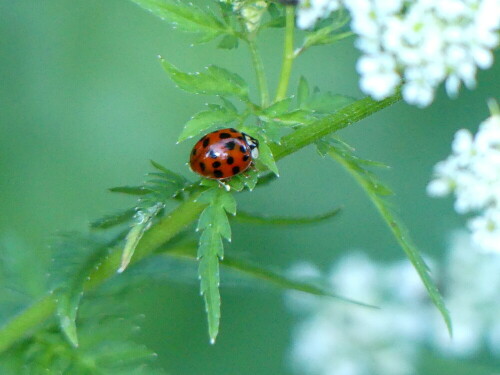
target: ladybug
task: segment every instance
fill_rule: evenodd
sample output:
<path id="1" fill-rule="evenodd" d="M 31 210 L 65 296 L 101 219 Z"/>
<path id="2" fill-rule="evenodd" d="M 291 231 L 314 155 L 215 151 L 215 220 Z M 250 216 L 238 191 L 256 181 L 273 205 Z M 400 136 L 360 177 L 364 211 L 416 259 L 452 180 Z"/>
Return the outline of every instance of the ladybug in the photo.
<path id="1" fill-rule="evenodd" d="M 208 133 L 195 144 L 191 152 L 190 161 L 190 166 L 193 171 L 207 178 L 219 180 L 227 179 L 245 171 L 252 165 L 253 160 L 258 157 L 258 140 L 233 128 L 227 128 Z"/>

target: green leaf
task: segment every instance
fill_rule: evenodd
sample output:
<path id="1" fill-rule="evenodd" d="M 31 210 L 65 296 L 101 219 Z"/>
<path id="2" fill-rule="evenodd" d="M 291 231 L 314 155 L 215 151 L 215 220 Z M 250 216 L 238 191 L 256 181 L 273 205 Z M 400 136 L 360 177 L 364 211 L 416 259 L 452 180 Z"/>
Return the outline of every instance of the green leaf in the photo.
<path id="1" fill-rule="evenodd" d="M 137 246 L 142 238 L 145 232 L 149 229 L 152 224 L 153 219 L 154 219 L 161 209 L 163 209 L 163 204 L 157 202 L 155 205 L 147 209 L 138 211 L 136 214 L 136 223 L 131 229 L 127 235 L 125 241 L 125 245 L 122 254 L 121 263 L 118 272 L 121 273 L 126 269 L 130 262 Z"/>
<path id="2" fill-rule="evenodd" d="M 452 329 L 451 319 L 442 297 L 436 285 L 430 275 L 429 270 L 418 250 L 411 240 L 406 229 L 402 223 L 394 214 L 391 210 L 388 203 L 384 200 L 382 194 L 386 189 L 380 190 L 373 174 L 366 172 L 362 165 L 358 163 L 357 159 L 344 150 L 340 151 L 335 147 L 323 141 L 319 145 L 326 153 L 344 167 L 356 180 L 365 191 L 401 247 L 403 249 L 419 275 L 432 301 L 441 313 L 451 335 Z"/>
<path id="3" fill-rule="evenodd" d="M 219 194 L 218 199 L 218 204 L 228 213 L 234 216 L 236 213 L 237 208 L 236 207 L 236 201 L 232 193 L 225 193 L 223 194 Z"/>
<path id="4" fill-rule="evenodd" d="M 163 173 L 160 176 L 166 180 L 170 181 L 174 183 L 179 187 L 181 187 L 189 182 L 185 177 L 168 169 L 157 162 L 153 161 L 155 160 L 150 160 L 150 162 L 154 168 L 155 168 L 161 172 Z"/>
<path id="5" fill-rule="evenodd" d="M 231 237 L 231 230 L 226 211 L 232 213 L 236 212 L 236 203 L 231 193 L 219 187 L 215 187 L 203 194 L 202 200 L 210 199 L 210 205 L 204 210 L 200 216 L 198 224 L 198 229 L 204 229 L 203 233 L 200 237 L 197 256 L 199 260 L 199 271 L 201 292 L 204 297 L 208 320 L 210 341 L 214 343 L 219 329 L 220 311 L 219 278 L 219 260 L 224 257 L 222 237 L 230 241 Z"/>
<path id="6" fill-rule="evenodd" d="M 323 214 L 314 216 L 306 217 L 291 217 L 273 216 L 269 217 L 252 214 L 245 212 L 239 211 L 238 215 L 234 219 L 243 223 L 284 226 L 291 225 L 297 225 L 318 223 L 329 219 L 335 216 L 341 212 L 340 207 Z"/>
<path id="7" fill-rule="evenodd" d="M 301 48 L 299 53 L 303 50 L 315 46 L 331 44 L 346 38 L 354 35 L 354 33 L 350 31 L 341 33 L 332 33 L 335 31 L 335 27 L 329 26 L 318 30 L 311 33 L 306 36 L 302 47 Z"/>
<path id="8" fill-rule="evenodd" d="M 101 218 L 90 223 L 90 229 L 108 229 L 118 225 L 123 224 L 132 219 L 136 212 L 135 209 L 129 209 L 122 211 L 115 214 L 105 216 Z"/>
<path id="9" fill-rule="evenodd" d="M 238 38 L 232 35 L 227 35 L 222 38 L 222 39 L 217 46 L 218 48 L 223 49 L 228 49 L 228 50 L 237 48 L 239 44 L 239 42 Z"/>
<path id="10" fill-rule="evenodd" d="M 203 33 L 204 41 L 208 41 L 222 34 L 231 34 L 235 32 L 227 25 L 225 25 L 212 14 L 196 6 L 189 2 L 185 2 L 177 0 L 132 0 L 137 4 L 161 18 L 168 21 L 183 31 L 198 33 Z"/>
<path id="11" fill-rule="evenodd" d="M 54 247 L 54 260 L 51 275 L 51 282 L 56 301 L 56 311 L 59 321 L 60 328 L 68 340 L 74 347 L 78 347 L 78 341 L 76 325 L 77 314 L 83 292 L 84 284 L 87 280 L 89 276 L 102 261 L 107 254 L 107 250 L 111 243 L 105 243 L 94 237 L 89 236 L 85 237 L 75 234 L 68 234 L 61 237 Z"/>
<path id="12" fill-rule="evenodd" d="M 259 180 L 258 173 L 254 168 L 249 168 L 245 173 L 241 175 L 242 179 L 243 182 L 250 192 L 251 191 L 256 187 L 256 186 Z"/>
<path id="13" fill-rule="evenodd" d="M 260 279 L 284 289 L 293 290 L 319 296 L 331 297 L 346 302 L 370 308 L 376 308 L 375 306 L 354 300 L 332 293 L 329 289 L 322 286 L 311 283 L 299 281 L 275 271 L 270 270 L 257 265 L 230 257 L 225 257 L 221 264 L 224 266 L 236 270 L 256 279 Z"/>
<path id="14" fill-rule="evenodd" d="M 259 157 L 257 160 L 263 164 L 277 176 L 279 177 L 279 172 L 272 152 L 268 145 L 264 142 L 260 140 L 259 141 Z"/>
<path id="15" fill-rule="evenodd" d="M 212 65 L 206 68 L 205 72 L 193 73 L 185 73 L 179 70 L 173 65 L 162 58 L 161 61 L 163 67 L 169 75 L 173 82 L 177 84 L 180 88 L 186 91 L 199 94 L 236 96 L 243 100 L 248 101 L 248 87 L 246 83 L 240 76 L 225 69 Z"/>
<path id="16" fill-rule="evenodd" d="M 219 273 L 219 258 L 223 258 L 223 246 L 220 234 L 213 227 L 208 227 L 203 233 L 200 238 L 198 251 L 200 284 L 200 291 L 204 298 L 208 321 L 208 325 L 209 335 L 211 343 L 215 343 L 219 328 L 221 298 L 220 300 L 219 287 L 220 280 Z"/>
<path id="17" fill-rule="evenodd" d="M 301 76 L 299 80 L 299 82 L 297 92 L 297 98 L 298 104 L 300 108 L 304 108 L 307 104 L 306 104 L 309 99 L 310 93 L 309 85 L 305 77 Z"/>
<path id="18" fill-rule="evenodd" d="M 216 106 L 208 111 L 203 111 L 196 114 L 187 122 L 178 140 L 178 142 L 191 138 L 200 134 L 215 126 L 221 126 L 237 119 L 239 113 L 231 111 L 224 107 Z"/>
<path id="19" fill-rule="evenodd" d="M 143 186 L 122 186 L 120 187 L 114 187 L 109 189 L 109 191 L 113 192 L 139 196 L 145 195 L 151 193 L 151 190 L 148 189 Z"/>
<path id="20" fill-rule="evenodd" d="M 333 94 L 329 92 L 323 93 L 316 91 L 303 106 L 304 108 L 320 113 L 328 114 L 333 113 L 342 108 L 356 101 L 354 98 L 348 96 L 337 94 Z"/>
<path id="21" fill-rule="evenodd" d="M 284 113 L 288 112 L 289 109 L 292 102 L 292 98 L 285 98 L 264 109 L 262 112 L 265 116 L 266 117 L 271 117 L 278 116 Z"/>
<path id="22" fill-rule="evenodd" d="M 224 268 L 235 271 L 251 278 L 263 281 L 283 289 L 302 292 L 313 295 L 333 298 L 365 307 L 374 308 L 378 307 L 341 296 L 331 291 L 331 289 L 317 282 L 299 280 L 296 278 L 289 276 L 284 272 L 270 269 L 266 267 L 250 262 L 228 256 L 225 256 L 220 263 Z M 169 257 L 177 257 L 190 260 L 196 260 L 196 244 L 189 242 L 182 244 L 167 245 L 158 251 Z M 153 262 L 156 265 L 160 262 Z"/>
<path id="23" fill-rule="evenodd" d="M 213 225 L 214 229 L 224 238 L 229 241 L 231 241 L 231 229 L 230 224 L 225 211 L 222 206 L 217 206 L 215 210 L 215 215 Z"/>

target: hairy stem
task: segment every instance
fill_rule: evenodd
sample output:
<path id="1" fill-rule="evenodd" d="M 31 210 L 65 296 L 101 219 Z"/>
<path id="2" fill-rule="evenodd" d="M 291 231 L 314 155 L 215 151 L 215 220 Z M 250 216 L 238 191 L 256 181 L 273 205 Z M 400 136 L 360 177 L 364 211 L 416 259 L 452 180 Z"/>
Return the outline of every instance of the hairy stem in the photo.
<path id="1" fill-rule="evenodd" d="M 295 17 L 295 10 L 294 6 L 286 6 L 286 20 L 285 35 L 284 48 L 283 61 L 281 73 L 276 96 L 275 101 L 283 100 L 286 96 L 289 83 L 292 68 L 292 64 L 295 57 L 294 50 L 294 39 Z"/>
<path id="2" fill-rule="evenodd" d="M 266 108 L 269 104 L 269 95 L 267 81 L 265 75 L 264 68 L 261 56 L 257 48 L 254 38 L 251 37 L 247 40 L 252 58 L 252 60 L 256 74 L 259 92 L 260 92 L 261 106 Z"/>
<path id="3" fill-rule="evenodd" d="M 319 140 L 323 137 L 371 115 L 395 103 L 401 99 L 402 95 L 398 94 L 379 102 L 366 98 L 347 106 L 333 114 L 303 127 L 284 137 L 281 145 L 270 145 L 276 160 L 280 159 L 301 149 Z M 186 228 L 198 218 L 205 205 L 197 202 L 198 192 L 189 199 L 181 204 L 168 215 L 161 219 L 146 232 L 138 245 L 131 263 L 134 263 L 148 256 L 170 240 L 177 234 Z M 56 307 L 55 298 L 49 294 L 29 307 L 0 328 L 0 353 L 7 349 L 18 340 L 26 336 L 33 328 L 42 323 L 54 314 Z M 117 247 L 111 250 L 109 255 L 98 268 L 90 275 L 90 279 L 85 283 L 85 290 L 95 288 L 110 277 L 115 275 L 120 263 L 122 249 Z"/>

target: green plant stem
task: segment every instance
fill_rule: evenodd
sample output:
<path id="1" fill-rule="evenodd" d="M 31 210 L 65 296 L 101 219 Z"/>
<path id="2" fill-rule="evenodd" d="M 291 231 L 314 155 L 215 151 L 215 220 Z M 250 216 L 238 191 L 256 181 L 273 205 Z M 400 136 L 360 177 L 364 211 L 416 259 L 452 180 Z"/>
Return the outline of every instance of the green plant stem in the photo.
<path id="1" fill-rule="evenodd" d="M 198 203 L 195 201 L 199 193 L 193 195 L 190 199 L 183 203 L 168 215 L 164 217 L 155 225 L 150 230 L 146 232 L 138 245 L 131 262 L 134 263 L 144 258 L 152 253 L 160 246 L 171 239 L 177 234 L 196 220 L 206 205 Z M 49 294 L 29 307 L 20 314 L 7 323 L 4 327 L 0 328 L 0 353 L 7 349 L 13 343 L 24 336 L 30 330 L 37 325 L 42 323 L 55 313 L 56 305 L 55 297 L 51 294 Z M 121 261 L 122 247 L 116 247 L 111 250 L 110 254 L 103 262 L 90 276 L 84 286 L 85 290 L 93 289 L 112 276 L 116 274 Z"/>
<path id="2" fill-rule="evenodd" d="M 50 294 L 44 297 L 32 305 L 10 320 L 7 325 L 0 330 L 0 353 L 9 348 L 11 344 L 12 344 L 21 338 L 27 333 L 43 322 L 48 318 L 54 314 L 56 307 L 56 301 L 54 296 Z"/>
<path id="3" fill-rule="evenodd" d="M 276 160 L 280 159 L 322 138 L 327 135 L 344 128 L 369 116 L 372 114 L 401 100 L 401 94 L 399 90 L 396 94 L 381 101 L 376 101 L 370 98 L 365 98 L 357 101 L 343 108 L 331 115 L 325 117 L 306 126 L 301 127 L 292 133 L 282 138 L 280 145 L 271 144 L 271 149 Z"/>
<path id="4" fill-rule="evenodd" d="M 285 33 L 284 50 L 282 68 L 276 96 L 275 101 L 283 100 L 286 96 L 290 78 L 292 68 L 292 64 L 295 57 L 294 50 L 294 39 L 295 17 L 295 6 L 286 6 L 286 20 Z"/>
<path id="5" fill-rule="evenodd" d="M 265 108 L 269 105 L 269 92 L 262 59 L 256 44 L 255 39 L 251 36 L 247 40 L 257 78 L 258 86 L 260 94 L 261 106 Z"/>
<path id="6" fill-rule="evenodd" d="M 400 93 L 379 102 L 366 98 L 345 107 L 334 114 L 305 126 L 284 137 L 281 145 L 271 145 L 276 161 L 295 152 L 306 146 L 319 140 L 326 135 L 343 128 L 391 105 L 402 99 Z M 206 205 L 196 202 L 199 193 L 195 193 L 191 198 L 181 204 L 168 215 L 164 217 L 146 232 L 138 245 L 131 263 L 134 263 L 148 256 L 194 222 Z M 0 353 L 7 349 L 18 340 L 26 336 L 29 331 L 49 318 L 54 314 L 56 306 L 55 300 L 52 294 L 49 294 L 23 311 L 0 328 Z M 85 283 L 85 290 L 93 289 L 112 276 L 116 275 L 121 259 L 121 248 L 116 247 L 111 250 L 109 255 L 98 268 L 90 275 L 90 279 Z"/>

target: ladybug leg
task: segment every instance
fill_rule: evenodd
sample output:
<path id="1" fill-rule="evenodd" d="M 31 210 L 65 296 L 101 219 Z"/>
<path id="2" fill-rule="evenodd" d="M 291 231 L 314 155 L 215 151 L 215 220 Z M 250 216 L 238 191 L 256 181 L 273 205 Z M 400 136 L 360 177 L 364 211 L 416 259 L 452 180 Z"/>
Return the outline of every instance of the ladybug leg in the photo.
<path id="1" fill-rule="evenodd" d="M 231 188 L 230 185 L 226 184 L 225 182 L 221 180 L 217 180 L 217 181 L 221 187 L 223 187 L 226 191 L 230 191 Z"/>

